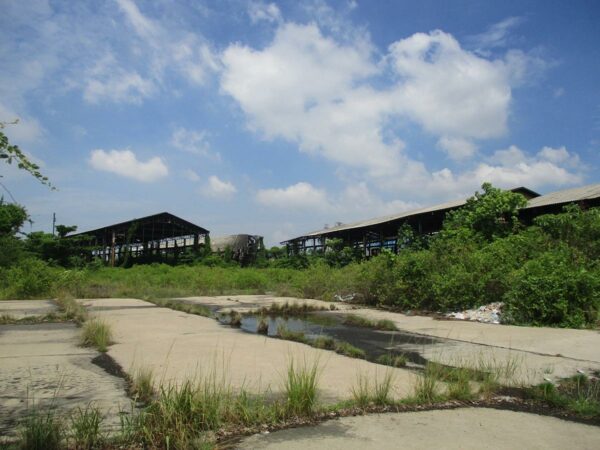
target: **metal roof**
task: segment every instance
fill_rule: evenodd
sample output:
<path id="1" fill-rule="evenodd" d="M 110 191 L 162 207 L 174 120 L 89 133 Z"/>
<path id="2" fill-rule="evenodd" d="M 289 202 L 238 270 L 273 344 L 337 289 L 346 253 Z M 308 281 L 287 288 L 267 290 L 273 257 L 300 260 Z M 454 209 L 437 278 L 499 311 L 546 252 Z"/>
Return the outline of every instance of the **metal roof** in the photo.
<path id="1" fill-rule="evenodd" d="M 419 209 L 406 211 L 401 213 L 351 223 L 323 229 L 306 234 L 304 237 L 309 237 L 318 236 L 330 233 L 377 225 L 412 216 L 451 209 L 465 204 L 467 200 L 457 200 Z M 292 240 L 299 238 L 289 239 Z"/>
<path id="2" fill-rule="evenodd" d="M 529 209 L 533 208 L 560 204 L 592 199 L 600 198 L 600 184 L 594 184 L 581 187 L 559 191 L 548 194 L 529 200 L 528 205 L 523 209 Z"/>
<path id="3" fill-rule="evenodd" d="M 178 236 L 197 234 L 209 234 L 208 230 L 167 212 L 160 213 L 151 215 L 126 221 L 87 231 L 68 235 L 70 237 L 84 235 L 94 237 L 99 240 L 109 240 L 113 232 L 117 235 L 117 241 L 123 241 L 125 235 L 131 234 L 130 239 L 131 242 L 145 242 L 151 240 L 158 240 Z"/>
<path id="4" fill-rule="evenodd" d="M 395 214 L 341 225 L 327 228 L 311 232 L 305 235 L 292 238 L 282 242 L 283 243 L 294 241 L 300 239 L 311 238 L 339 232 L 382 224 L 405 218 L 417 216 L 429 213 L 441 212 L 462 206 L 466 203 L 467 199 L 460 199 L 418 209 L 403 212 Z M 526 198 L 535 197 L 539 197 L 538 193 L 527 188 L 523 187 L 512 188 L 511 191 L 523 194 Z"/>

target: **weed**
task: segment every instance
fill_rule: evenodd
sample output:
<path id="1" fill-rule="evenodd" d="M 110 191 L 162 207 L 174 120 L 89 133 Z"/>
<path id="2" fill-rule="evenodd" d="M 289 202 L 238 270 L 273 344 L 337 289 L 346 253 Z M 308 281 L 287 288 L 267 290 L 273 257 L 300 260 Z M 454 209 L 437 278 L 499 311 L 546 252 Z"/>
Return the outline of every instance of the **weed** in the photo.
<path id="1" fill-rule="evenodd" d="M 366 355 L 365 351 L 346 342 L 338 341 L 335 345 L 335 352 L 340 354 L 354 358 L 365 359 Z"/>
<path id="2" fill-rule="evenodd" d="M 302 364 L 291 359 L 288 364 L 287 373 L 284 379 L 284 388 L 286 395 L 286 412 L 291 415 L 298 416 L 311 416 L 316 406 L 320 373 L 319 360 L 317 359 L 310 365 L 305 359 Z"/>
<path id="3" fill-rule="evenodd" d="M 84 323 L 88 319 L 88 315 L 87 311 L 84 306 L 71 297 L 61 297 L 56 299 L 57 304 L 67 320 L 71 320 L 80 325 Z"/>
<path id="4" fill-rule="evenodd" d="M 261 315 L 280 316 L 284 317 L 305 315 L 310 312 L 317 311 L 322 311 L 328 309 L 323 306 L 310 304 L 303 302 L 301 303 L 297 302 L 287 302 L 283 303 L 273 303 L 269 306 L 260 308 L 256 313 Z"/>
<path id="5" fill-rule="evenodd" d="M 142 368 L 138 368 L 135 372 L 132 382 L 131 389 L 135 399 L 145 403 L 150 402 L 154 396 L 154 373 L 152 369 L 153 368 L 146 367 Z"/>
<path id="6" fill-rule="evenodd" d="M 82 332 L 81 341 L 81 345 L 85 346 L 94 347 L 101 352 L 106 352 L 109 345 L 112 344 L 112 332 L 109 325 L 105 322 L 97 318 L 85 322 Z"/>
<path id="7" fill-rule="evenodd" d="M 79 408 L 72 413 L 70 419 L 72 436 L 75 442 L 76 448 L 81 449 L 91 449 L 101 447 L 104 440 L 101 430 L 101 425 L 104 419 L 98 408 L 94 407 L 90 403 L 85 409 Z"/>
<path id="8" fill-rule="evenodd" d="M 280 324 L 277 329 L 277 336 L 283 339 L 302 343 L 306 343 L 308 342 L 303 332 L 298 332 L 290 331 L 284 324 Z"/>
<path id="9" fill-rule="evenodd" d="M 368 377 L 360 373 L 357 376 L 357 381 L 355 385 L 351 389 L 352 396 L 354 401 L 356 405 L 363 408 L 369 405 L 371 401 L 371 390 L 369 381 Z"/>
<path id="10" fill-rule="evenodd" d="M 51 450 L 61 448 L 62 437 L 64 430 L 64 423 L 57 417 L 52 409 L 45 411 L 34 409 L 26 418 L 22 424 L 20 432 L 20 447 L 24 450 Z"/>
<path id="11" fill-rule="evenodd" d="M 383 365 L 386 365 L 398 368 L 400 367 L 404 367 L 407 365 L 408 359 L 404 354 L 397 355 L 389 354 L 384 354 L 377 358 L 376 362 Z"/>
<path id="12" fill-rule="evenodd" d="M 414 400 L 419 403 L 426 404 L 434 403 L 439 398 L 438 389 L 438 382 L 435 376 L 425 371 L 424 373 L 417 376 L 414 386 Z"/>
<path id="13" fill-rule="evenodd" d="M 12 324 L 16 322 L 17 322 L 18 319 L 8 314 L 4 314 L 0 315 L 0 325 Z"/>
<path id="14" fill-rule="evenodd" d="M 330 350 L 334 350 L 336 345 L 336 341 L 332 338 L 327 336 L 318 336 L 312 343 L 313 346 L 317 348 Z"/>
<path id="15" fill-rule="evenodd" d="M 353 314 L 348 314 L 344 320 L 344 324 L 354 326 L 390 331 L 397 331 L 397 328 L 393 321 L 387 319 L 383 319 L 375 321 L 369 319 L 364 317 Z"/>
<path id="16" fill-rule="evenodd" d="M 230 325 L 237 328 L 241 327 L 242 322 L 242 318 L 241 314 L 237 311 L 233 310 L 231 310 L 229 316 L 230 314 Z"/>
<path id="17" fill-rule="evenodd" d="M 269 327 L 268 318 L 267 320 L 264 316 L 260 318 L 260 319 L 257 326 L 257 333 L 262 334 L 268 334 Z"/>
<path id="18" fill-rule="evenodd" d="M 393 374 L 392 370 L 386 370 L 385 375 L 380 380 L 377 376 L 377 372 L 375 374 L 372 385 L 367 376 L 359 373 L 357 377 L 357 384 L 351 388 L 353 399 L 356 405 L 363 408 L 371 404 L 382 406 L 390 404 L 393 402 L 390 396 L 393 380 Z"/>

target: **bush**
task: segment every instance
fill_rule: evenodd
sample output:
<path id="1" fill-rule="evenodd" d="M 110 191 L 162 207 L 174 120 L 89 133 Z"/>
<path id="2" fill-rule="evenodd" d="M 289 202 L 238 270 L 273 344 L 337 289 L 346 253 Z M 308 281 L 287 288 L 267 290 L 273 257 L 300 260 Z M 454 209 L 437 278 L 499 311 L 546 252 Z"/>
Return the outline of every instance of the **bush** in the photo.
<path id="1" fill-rule="evenodd" d="M 57 270 L 52 268 L 46 263 L 37 259 L 30 258 L 22 261 L 17 265 L 5 270 L 3 276 L 4 281 L 1 286 L 3 298 L 23 299 L 41 297 L 39 296 L 49 295 L 52 290 Z"/>
<path id="2" fill-rule="evenodd" d="M 505 296 L 506 304 L 504 310 L 509 320 L 516 324 L 548 325 L 566 327 L 580 327 L 596 323 L 598 319 L 598 313 L 600 309 L 600 270 L 592 271 L 575 264 L 569 249 L 563 249 L 559 251 L 547 252 L 528 262 L 519 270 L 515 273 L 513 283 Z"/>

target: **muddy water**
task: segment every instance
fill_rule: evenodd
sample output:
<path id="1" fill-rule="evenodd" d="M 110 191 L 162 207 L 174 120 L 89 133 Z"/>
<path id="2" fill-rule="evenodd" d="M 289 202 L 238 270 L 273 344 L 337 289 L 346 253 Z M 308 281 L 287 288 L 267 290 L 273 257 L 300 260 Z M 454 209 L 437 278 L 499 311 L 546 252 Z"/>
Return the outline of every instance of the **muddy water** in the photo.
<path id="1" fill-rule="evenodd" d="M 319 337 L 330 337 L 338 341 L 346 342 L 364 351 L 368 360 L 375 361 L 383 355 L 403 355 L 408 359 L 409 365 L 422 366 L 428 361 L 422 356 L 425 347 L 436 346 L 447 346 L 449 343 L 436 338 L 400 331 L 385 331 L 343 324 L 340 318 L 323 313 L 313 313 L 298 317 L 266 316 L 268 327 L 267 336 L 277 337 L 279 328 L 283 327 L 292 332 L 303 333 L 305 338 L 311 341 Z M 258 333 L 258 325 L 261 319 L 260 315 L 242 315 L 241 330 L 250 333 Z M 230 316 L 226 314 L 217 315 L 218 320 L 225 325 L 230 324 Z"/>

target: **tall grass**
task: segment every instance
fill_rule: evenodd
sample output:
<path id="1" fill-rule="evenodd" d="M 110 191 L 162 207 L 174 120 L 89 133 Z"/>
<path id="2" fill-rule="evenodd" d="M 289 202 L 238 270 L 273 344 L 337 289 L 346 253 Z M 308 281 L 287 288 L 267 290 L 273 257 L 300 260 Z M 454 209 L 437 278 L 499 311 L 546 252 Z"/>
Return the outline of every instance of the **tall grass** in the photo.
<path id="1" fill-rule="evenodd" d="M 373 320 L 369 319 L 365 317 L 354 314 L 347 314 L 344 319 L 344 324 L 353 326 L 357 326 L 366 328 L 370 328 L 387 331 L 397 331 L 397 328 L 393 321 L 387 319 Z"/>
<path id="2" fill-rule="evenodd" d="M 34 408 L 27 416 L 21 426 L 19 435 L 20 441 L 20 448 L 24 450 L 51 450 L 60 449 L 65 428 L 63 421 L 57 416 L 52 408 L 44 411 L 38 408 Z"/>
<path id="3" fill-rule="evenodd" d="M 148 367 L 140 367 L 135 370 L 132 378 L 131 379 L 131 393 L 135 399 L 144 403 L 149 403 L 153 398 L 155 394 L 154 387 L 154 372 L 152 368 Z"/>
<path id="4" fill-rule="evenodd" d="M 87 449 L 101 448 L 105 439 L 100 427 L 105 419 L 99 409 L 90 404 L 83 408 L 79 407 L 71 414 L 70 419 L 71 436 L 77 449 Z"/>
<path id="5" fill-rule="evenodd" d="M 318 358 L 311 363 L 305 359 L 301 362 L 291 358 L 288 363 L 287 372 L 284 382 L 284 389 L 286 397 L 286 410 L 288 414 L 298 416 L 310 416 L 314 411 L 317 403 L 318 391 L 318 384 L 321 370 L 319 364 Z"/>
<path id="6" fill-rule="evenodd" d="M 90 347 L 94 347 L 101 352 L 106 352 L 110 344 L 112 344 L 112 332 L 110 326 L 103 320 L 95 318 L 84 323 L 81 336 L 81 345 Z"/>
<path id="7" fill-rule="evenodd" d="M 358 372 L 356 384 L 351 389 L 352 396 L 355 404 L 361 407 L 365 407 L 372 404 L 379 406 L 387 405 L 394 403 L 391 394 L 394 378 L 393 370 L 386 370 L 384 376 L 380 379 L 375 372 L 372 380 L 367 376 Z"/>

